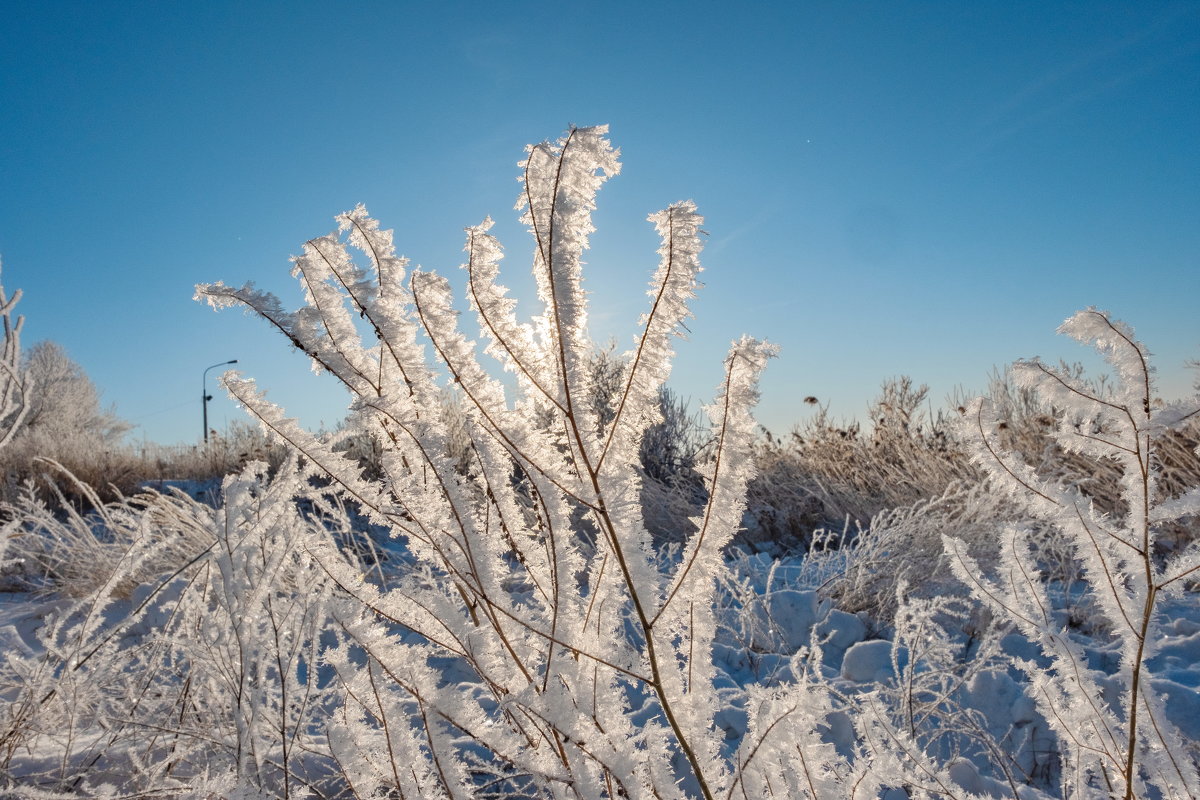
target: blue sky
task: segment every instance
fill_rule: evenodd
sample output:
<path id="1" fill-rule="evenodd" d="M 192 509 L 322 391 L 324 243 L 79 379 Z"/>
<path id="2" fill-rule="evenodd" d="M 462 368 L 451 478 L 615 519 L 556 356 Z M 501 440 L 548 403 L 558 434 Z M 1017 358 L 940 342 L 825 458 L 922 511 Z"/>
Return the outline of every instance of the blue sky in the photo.
<path id="1" fill-rule="evenodd" d="M 0 31 L 0 250 L 5 286 L 25 290 L 26 341 L 60 341 L 144 439 L 193 442 L 200 434 L 199 383 L 205 366 L 233 358 L 307 425 L 334 425 L 348 400 L 263 323 L 236 313 L 217 313 L 191 300 L 196 282 L 252 280 L 298 305 L 288 261 L 304 240 L 331 230 L 333 216 L 363 201 L 415 263 L 458 278 L 464 227 L 491 215 L 506 249 L 506 283 L 527 298 L 530 239 L 515 221 L 517 163 L 526 143 L 559 136 L 568 126 L 608 123 L 624 172 L 602 190 L 588 275 L 595 338 L 628 345 L 657 256 L 648 214 L 680 199 L 693 198 L 707 219 L 706 283 L 671 383 L 698 408 L 717 384 L 727 343 L 745 331 L 783 346 L 764 381 L 759 420 L 781 433 L 809 412 L 800 399 L 815 394 L 838 416 L 861 416 L 884 378 L 905 374 L 930 385 L 935 408 L 955 386 L 982 390 L 991 369 L 1021 356 L 1079 359 L 1086 352 L 1052 331 L 1071 312 L 1095 304 L 1130 322 L 1156 356 L 1164 393 L 1176 397 L 1193 384 L 1184 362 L 1200 355 L 1200 6 L 1195 3 L 798 2 L 664 3 L 66 3 L 8 4 Z M 217 391 L 209 416 L 218 428 L 243 414 Z"/>

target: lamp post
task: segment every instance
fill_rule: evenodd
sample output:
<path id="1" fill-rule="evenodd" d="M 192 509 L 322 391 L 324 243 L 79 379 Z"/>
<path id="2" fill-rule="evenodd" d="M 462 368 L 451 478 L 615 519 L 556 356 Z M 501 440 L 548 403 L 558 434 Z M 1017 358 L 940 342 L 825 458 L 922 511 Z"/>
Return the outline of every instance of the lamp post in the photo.
<path id="1" fill-rule="evenodd" d="M 213 398 L 207 393 L 206 382 L 207 372 L 214 368 L 239 363 L 236 359 L 212 365 L 204 369 L 202 380 L 202 402 L 203 424 L 203 440 L 206 446 L 209 440 L 209 432 L 207 420 L 207 402 Z"/>

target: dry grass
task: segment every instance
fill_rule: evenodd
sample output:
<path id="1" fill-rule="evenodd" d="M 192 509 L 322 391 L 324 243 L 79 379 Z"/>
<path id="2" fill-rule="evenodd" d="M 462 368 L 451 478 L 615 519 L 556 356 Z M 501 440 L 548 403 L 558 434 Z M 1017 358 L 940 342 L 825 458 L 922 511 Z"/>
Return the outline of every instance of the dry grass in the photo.
<path id="1" fill-rule="evenodd" d="M 160 487 L 181 481 L 217 487 L 223 477 L 237 471 L 250 461 L 264 461 L 275 467 L 284 459 L 284 450 L 256 426 L 246 423 L 235 423 L 203 445 L 109 444 L 86 436 L 72 440 L 38 437 L 21 438 L 0 452 L 0 472 L 4 477 L 0 490 L 0 500 L 12 503 L 30 491 L 43 502 L 53 506 L 61 504 L 83 512 L 97 508 L 96 503 L 116 502 L 137 492 L 145 485 Z"/>
<path id="2" fill-rule="evenodd" d="M 880 397 L 872 406 L 872 428 L 868 434 L 858 423 L 834 424 L 822 408 L 785 442 L 766 433 L 759 447 L 759 476 L 752 485 L 744 543 L 761 550 L 809 550 L 814 572 L 829 576 L 823 587 L 844 609 L 865 611 L 881 621 L 890 620 L 898 604 L 897 587 L 907 584 L 909 593 L 932 595 L 955 586 L 942 552 L 942 534 L 963 539 L 983 564 L 996 552 L 995 533 L 1002 522 L 1023 519 L 1020 509 L 992 492 L 983 474 L 971 463 L 954 422 L 955 413 L 919 413 L 927 392 L 903 378 L 885 383 Z M 1041 408 L 1028 393 L 1020 391 L 1004 376 L 996 375 L 987 393 L 1001 412 L 1001 442 L 1045 479 L 1078 489 L 1103 513 L 1122 514 L 1120 468 L 1114 461 L 1062 450 L 1051 435 L 1061 422 L 1062 410 Z M 1173 498 L 1200 484 L 1200 416 L 1179 429 L 1160 434 L 1154 446 L 1161 499 Z M 1080 578 L 1078 562 L 1057 531 L 1042 525 L 1030 539 L 1046 578 L 1070 583 Z M 1200 521 L 1193 517 L 1173 522 L 1159 535 L 1157 556 L 1166 557 L 1200 538 Z M 1090 386 L 1097 394 L 1107 391 L 1102 381 Z"/>
<path id="3" fill-rule="evenodd" d="M 3 529 L 11 562 L 6 570 L 4 583 L 10 588 L 62 594 L 69 597 L 86 597 L 117 575 L 121 575 L 121 584 L 108 589 L 113 596 L 126 597 L 138 586 L 181 566 L 213 543 L 211 524 L 199 516 L 204 508 L 181 493 L 144 492 L 105 503 L 87 484 L 73 478 L 60 464 L 46 464 L 58 472 L 61 484 L 85 502 L 89 511 L 79 512 L 56 483 L 57 502 L 45 503 L 35 488 L 29 486 L 11 503 L 4 503 L 0 509 L 8 520 Z"/>
<path id="4" fill-rule="evenodd" d="M 943 495 L 953 484 L 976 481 L 978 474 L 954 439 L 952 425 L 945 415 L 921 411 L 929 391 L 923 386 L 915 387 L 908 377 L 885 381 L 880 396 L 870 406 L 871 426 L 867 431 L 858 422 L 834 423 L 823 406 L 784 440 L 765 432 L 758 449 L 759 478 L 751 485 L 749 529 L 755 534 L 751 544 L 775 542 L 784 550 L 809 549 L 815 530 L 865 524 L 883 511 L 905 507 Z"/>

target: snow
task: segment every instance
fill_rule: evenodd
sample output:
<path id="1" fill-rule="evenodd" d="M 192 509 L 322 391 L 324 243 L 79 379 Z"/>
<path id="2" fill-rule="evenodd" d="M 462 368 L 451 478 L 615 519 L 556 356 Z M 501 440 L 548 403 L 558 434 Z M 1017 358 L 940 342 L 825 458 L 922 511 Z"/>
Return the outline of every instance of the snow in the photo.
<path id="1" fill-rule="evenodd" d="M 779 589 L 760 597 L 746 609 L 746 624 L 748 628 L 749 646 L 752 650 L 772 652 L 794 652 L 809 644 L 813 628 L 817 620 L 820 602 L 816 592 L 791 589 Z"/>
<path id="2" fill-rule="evenodd" d="M 815 639 L 822 649 L 825 663 L 834 668 L 840 668 L 847 650 L 865 639 L 867 635 L 867 626 L 858 616 L 833 608 L 824 617 L 815 628 Z"/>
<path id="3" fill-rule="evenodd" d="M 893 646 L 891 642 L 884 640 L 874 640 L 856 643 L 847 650 L 842 662 L 841 678 L 860 683 L 883 683 L 896 676 L 892 661 Z"/>
<path id="4" fill-rule="evenodd" d="M 897 683 L 897 666 L 904 674 L 909 656 L 905 646 L 897 648 L 888 629 L 862 615 L 848 613 L 790 579 L 801 574 L 795 561 L 776 562 L 759 556 L 737 563 L 744 595 L 732 599 L 727 620 L 714 644 L 715 688 L 719 706 L 712 720 L 724 738 L 726 754 L 731 754 L 751 730 L 744 692 L 749 686 L 779 686 L 802 676 L 805 652 L 819 656 L 822 673 L 840 692 L 870 694 Z M 956 693 L 957 702 L 972 710 L 994 740 L 1009 742 L 1016 760 L 1030 774 L 1052 774 L 1053 768 L 1047 760 L 1048 729 L 1029 693 L 1028 676 L 1014 665 L 1038 660 L 1037 648 L 1018 632 L 1011 632 L 997 640 L 997 650 L 1008 663 L 977 671 Z M 1192 742 L 1200 741 L 1200 606 L 1185 596 L 1164 606 L 1163 639 L 1149 664 L 1151 692 L 1161 696 L 1169 717 Z M 33 658 L 41 649 L 37 631 L 58 601 L 28 594 L 0 593 L 0 650 L 8 659 Z M 111 615 L 146 603 L 145 614 L 122 633 L 130 640 L 153 637 L 156 627 L 165 624 L 186 583 L 179 577 L 151 596 L 154 586 L 135 587 L 129 600 L 109 609 Z M 957 756 L 947 762 L 946 775 L 962 789 L 982 796 L 1012 796 L 1010 787 L 977 753 Z M 1090 633 L 1073 631 L 1110 702 L 1119 702 L 1119 684 L 1107 678 L 1120 667 L 1116 650 L 1100 629 Z M 851 757 L 859 743 L 858 732 L 847 713 L 835 710 L 826 717 L 825 737 L 844 757 Z M 457 659 L 438 659 L 443 681 L 469 681 L 473 674 Z M 51 751 L 29 753 L 22 768 L 30 770 L 53 761 Z M 644 700 L 631 718 L 644 725 L 657 711 Z M 1046 797 L 1032 787 L 1021 785 L 1017 791 L 1022 799 Z M 903 797 L 902 789 L 884 787 L 878 798 Z"/>

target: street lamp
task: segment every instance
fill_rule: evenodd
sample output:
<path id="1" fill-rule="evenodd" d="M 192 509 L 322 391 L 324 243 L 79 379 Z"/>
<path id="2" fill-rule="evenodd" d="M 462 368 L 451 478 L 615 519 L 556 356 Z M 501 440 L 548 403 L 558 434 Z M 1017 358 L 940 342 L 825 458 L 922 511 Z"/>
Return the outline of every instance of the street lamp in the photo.
<path id="1" fill-rule="evenodd" d="M 202 401 L 203 423 L 203 441 L 207 446 L 209 439 L 209 432 L 207 420 L 207 402 L 213 398 L 207 393 L 206 382 L 207 372 L 214 368 L 239 363 L 236 359 L 208 366 L 204 371 L 202 379 Z"/>

